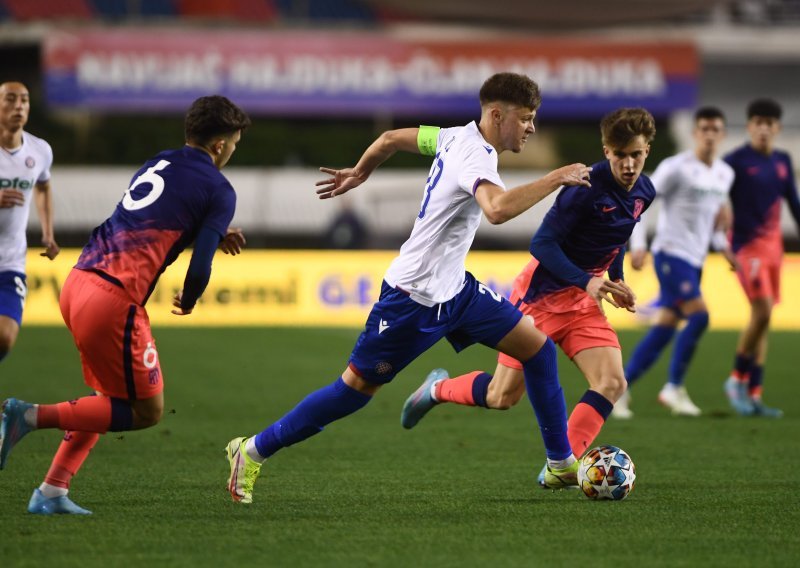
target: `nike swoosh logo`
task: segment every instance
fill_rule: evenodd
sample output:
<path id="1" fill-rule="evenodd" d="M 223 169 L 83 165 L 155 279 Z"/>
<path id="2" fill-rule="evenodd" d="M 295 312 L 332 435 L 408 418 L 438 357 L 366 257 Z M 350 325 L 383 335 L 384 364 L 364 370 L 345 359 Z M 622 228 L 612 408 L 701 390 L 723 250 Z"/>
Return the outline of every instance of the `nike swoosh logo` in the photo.
<path id="1" fill-rule="evenodd" d="M 484 146 L 485 150 L 490 154 L 492 153 L 493 147 L 489 146 Z"/>
<path id="2" fill-rule="evenodd" d="M 613 207 L 603 207 L 602 210 L 603 213 L 607 213 L 612 211 L 616 209 L 618 207 L 614 206 L 611 206 Z"/>
<path id="3" fill-rule="evenodd" d="M 389 325 L 385 320 L 381 320 L 378 327 L 379 329 L 378 333 L 379 335 L 383 333 L 389 326 Z"/>

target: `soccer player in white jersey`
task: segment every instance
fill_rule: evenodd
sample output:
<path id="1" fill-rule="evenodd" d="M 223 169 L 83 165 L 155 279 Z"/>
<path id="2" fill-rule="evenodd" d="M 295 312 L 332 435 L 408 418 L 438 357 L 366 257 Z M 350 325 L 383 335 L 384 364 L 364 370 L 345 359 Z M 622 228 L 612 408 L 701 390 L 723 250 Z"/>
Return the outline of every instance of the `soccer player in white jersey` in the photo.
<path id="1" fill-rule="evenodd" d="M 0 83 L 0 361 L 10 352 L 18 336 L 27 289 L 26 284 L 25 265 L 27 244 L 26 231 L 31 200 L 35 201 L 42 228 L 42 240 L 45 250 L 41 255 L 53 259 L 59 254 L 59 248 L 53 235 L 53 211 L 51 198 L 50 171 L 53 156 L 49 143 L 23 130 L 30 112 L 30 101 L 28 89 L 19 82 Z"/>
<path id="2" fill-rule="evenodd" d="M 724 232 L 730 223 L 728 196 L 734 177 L 734 170 L 726 163 L 717 157 L 720 145 L 725 135 L 725 117 L 718 108 L 702 107 L 694 114 L 694 148 L 661 161 L 651 178 L 661 202 L 656 232 L 651 248 L 655 270 L 660 284 L 660 293 L 654 325 L 636 347 L 624 371 L 630 386 L 650 368 L 676 333 L 677 326 L 683 319 L 687 323 L 677 335 L 669 368 L 668 379 L 657 398 L 676 415 L 697 416 L 702 412 L 690 398 L 684 385 L 684 378 L 698 342 L 708 325 L 709 314 L 700 289 L 702 267 L 713 239 L 713 248 L 721 250 L 732 265 L 736 262 L 728 247 Z M 631 265 L 638 271 L 644 266 L 647 249 L 644 223 L 640 223 L 633 232 L 630 242 Z M 632 418 L 628 392 L 616 403 L 612 415 L 619 418 Z"/>
<path id="3" fill-rule="evenodd" d="M 465 270 L 464 262 L 483 214 L 493 224 L 503 223 L 528 209 L 562 185 L 588 185 L 589 167 L 576 163 L 551 172 L 541 179 L 506 191 L 497 171 L 497 154 L 504 151 L 520 152 L 534 129 L 533 121 L 541 101 L 538 86 L 528 76 L 503 72 L 489 77 L 480 90 L 481 122 L 454 128 L 419 127 L 384 132 L 365 152 L 355 167 L 339 170 L 320 168 L 332 177 L 318 183 L 320 199 L 336 197 L 362 184 L 379 165 L 399 150 L 434 156 L 413 230 L 385 275 L 379 300 L 374 305 L 342 375 L 331 384 L 306 396 L 294 409 L 257 435 L 232 439 L 225 450 L 231 467 L 228 488 L 234 502 L 251 503 L 253 487 L 262 463 L 280 450 L 320 433 L 327 424 L 356 412 L 368 403 L 379 388 L 444 336 L 457 351 L 478 342 L 513 355 L 523 362 L 527 390 L 538 419 L 548 459 L 550 481 L 557 487 L 560 478 L 576 476 L 577 463 L 568 442 L 566 407 L 557 374 L 555 345 L 507 300 L 485 287 Z"/>

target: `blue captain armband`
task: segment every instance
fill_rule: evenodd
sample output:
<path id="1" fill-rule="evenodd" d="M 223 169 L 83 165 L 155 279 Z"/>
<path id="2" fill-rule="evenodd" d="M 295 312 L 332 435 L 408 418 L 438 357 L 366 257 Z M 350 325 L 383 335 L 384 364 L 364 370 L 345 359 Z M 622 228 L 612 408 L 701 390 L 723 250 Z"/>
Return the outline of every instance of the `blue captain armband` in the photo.
<path id="1" fill-rule="evenodd" d="M 418 132 L 417 141 L 419 151 L 422 155 L 433 156 L 436 154 L 436 149 L 440 127 L 420 125 Z"/>

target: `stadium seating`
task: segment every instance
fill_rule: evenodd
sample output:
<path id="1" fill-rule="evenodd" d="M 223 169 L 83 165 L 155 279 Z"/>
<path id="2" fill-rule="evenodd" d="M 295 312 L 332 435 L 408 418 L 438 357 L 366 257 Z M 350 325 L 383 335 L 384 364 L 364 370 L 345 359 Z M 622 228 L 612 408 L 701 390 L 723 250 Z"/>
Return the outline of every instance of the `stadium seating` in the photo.
<path id="1" fill-rule="evenodd" d="M 341 20 L 369 23 L 376 20 L 375 11 L 364 2 L 357 0 L 309 0 L 300 4 L 289 0 L 230 0 L 223 2 L 216 0 L 151 0 L 136 2 L 124 0 L 0 0 L 0 20 L 11 20 L 23 22 L 42 20 L 97 20 L 109 22 L 180 18 L 247 23 L 287 20 L 316 21 L 325 22 Z"/>

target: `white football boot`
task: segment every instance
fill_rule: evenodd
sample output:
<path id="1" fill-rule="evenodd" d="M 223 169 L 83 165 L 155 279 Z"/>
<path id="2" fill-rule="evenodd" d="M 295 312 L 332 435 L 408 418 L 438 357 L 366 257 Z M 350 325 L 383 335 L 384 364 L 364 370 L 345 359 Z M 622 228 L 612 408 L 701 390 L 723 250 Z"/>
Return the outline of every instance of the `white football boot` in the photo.
<path id="1" fill-rule="evenodd" d="M 700 416 L 702 412 L 700 408 L 695 405 L 690 398 L 684 385 L 677 386 L 667 382 L 661 390 L 658 396 L 658 401 L 663 405 L 671 410 L 673 415 L 688 416 Z"/>
<path id="2" fill-rule="evenodd" d="M 618 400 L 614 405 L 611 416 L 617 419 L 626 420 L 633 418 L 633 413 L 630 407 L 631 399 L 629 390 L 626 391 Z"/>

